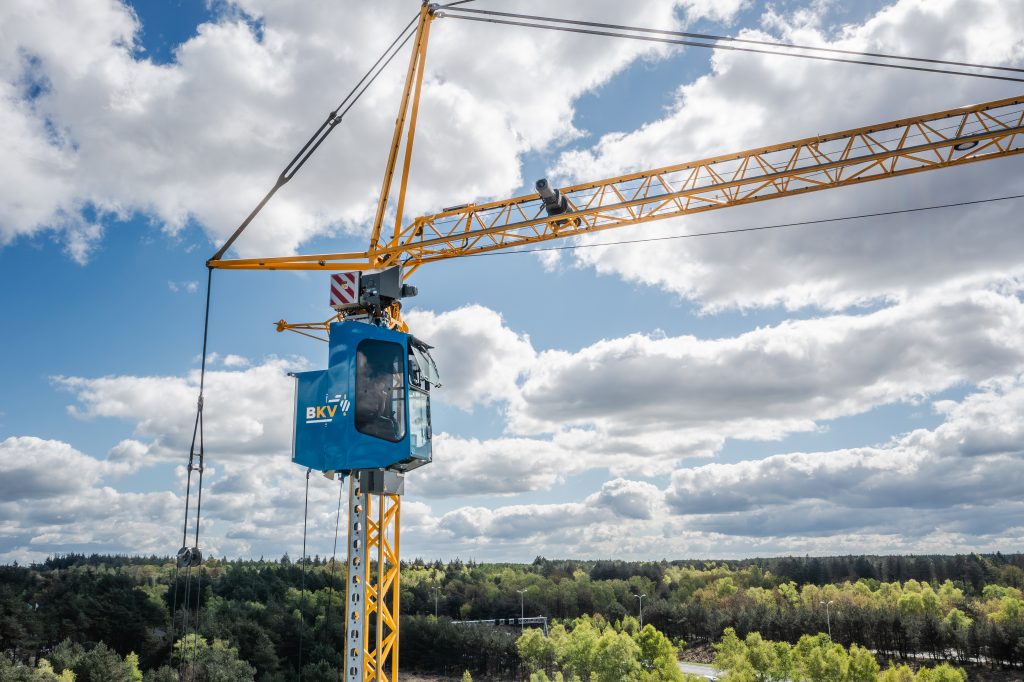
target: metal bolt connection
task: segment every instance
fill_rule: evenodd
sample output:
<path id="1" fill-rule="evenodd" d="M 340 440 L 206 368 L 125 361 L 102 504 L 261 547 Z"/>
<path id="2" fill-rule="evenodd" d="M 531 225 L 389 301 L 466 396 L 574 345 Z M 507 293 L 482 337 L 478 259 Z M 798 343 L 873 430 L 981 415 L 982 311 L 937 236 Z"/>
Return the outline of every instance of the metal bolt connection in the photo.
<path id="1" fill-rule="evenodd" d="M 348 636 L 352 645 L 346 652 L 347 682 L 363 682 L 364 658 L 363 642 L 366 624 L 363 615 L 366 596 L 366 587 L 361 575 L 365 563 L 368 496 L 364 495 L 362 488 L 354 477 L 351 484 L 349 502 L 349 571 L 351 578 L 348 588 L 348 597 L 347 606 Z"/>

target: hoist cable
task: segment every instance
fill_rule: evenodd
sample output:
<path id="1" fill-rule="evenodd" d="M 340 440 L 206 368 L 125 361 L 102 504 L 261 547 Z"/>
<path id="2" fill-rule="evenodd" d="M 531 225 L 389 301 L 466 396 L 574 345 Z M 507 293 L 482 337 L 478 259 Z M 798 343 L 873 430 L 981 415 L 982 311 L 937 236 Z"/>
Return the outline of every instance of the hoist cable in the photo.
<path id="1" fill-rule="evenodd" d="M 305 480 L 305 493 L 303 527 L 302 556 L 301 561 L 301 588 L 299 608 L 300 623 L 299 626 L 299 638 L 298 657 L 299 679 L 302 680 L 302 667 L 303 635 L 305 624 L 304 614 L 303 610 L 305 605 L 306 549 L 308 509 L 309 489 L 309 481 L 311 472 L 311 468 L 307 468 Z"/>
<path id="2" fill-rule="evenodd" d="M 181 561 L 187 559 L 186 583 L 183 602 L 184 608 L 182 619 L 182 640 L 181 659 L 179 663 L 179 673 L 183 673 L 187 654 L 187 639 L 191 622 L 189 611 L 191 591 L 191 574 L 193 565 L 199 557 L 199 536 L 201 520 L 201 503 L 205 452 L 203 426 L 203 415 L 204 401 L 212 288 L 212 268 L 208 268 L 204 315 L 199 395 L 197 401 L 196 415 L 189 452 L 187 471 L 187 480 L 184 512 L 182 548 L 179 552 L 175 570 L 175 584 L 172 610 L 176 613 L 177 603 L 178 581 L 180 574 Z M 191 548 L 187 548 L 188 527 L 190 506 L 191 484 L 193 471 L 198 471 L 197 496 L 194 543 Z M 193 663 L 194 667 L 200 622 L 199 610 L 201 602 L 201 571 L 200 569 L 196 609 L 196 621 Z M 172 612 L 172 641 L 176 629 Z M 195 447 L 198 439 L 198 466 L 196 460 L 197 452 Z"/>
<path id="3" fill-rule="evenodd" d="M 733 234 L 771 230 L 782 228 L 812 225 L 898 215 L 1013 200 L 1024 199 L 1024 194 L 1016 194 L 982 199 L 927 206 L 810 220 L 696 233 L 643 238 L 590 244 L 578 244 L 517 250 L 499 251 L 470 254 L 461 254 L 460 257 L 475 257 L 498 256 L 555 251 L 561 251 L 610 246 L 614 246 Z"/>
<path id="4" fill-rule="evenodd" d="M 1024 83 L 1024 78 L 941 69 L 929 67 L 861 60 L 777 51 L 757 48 L 715 44 L 708 42 L 696 42 L 691 40 L 664 38 L 590 29 L 578 28 L 496 18 L 492 16 L 471 16 L 454 13 L 445 13 L 446 17 L 469 21 L 507 25 L 617 38 L 623 38 L 640 41 L 754 53 L 821 61 L 853 64 L 914 71 L 964 76 L 986 79 Z M 460 12 L 459 8 L 455 8 L 454 12 Z M 483 10 L 472 10 L 477 13 Z"/>
<path id="5" fill-rule="evenodd" d="M 202 408 L 200 406 L 199 419 L 199 474 L 194 551 L 199 552 L 199 538 L 204 467 L 205 451 L 204 447 L 203 420 Z M 195 670 L 197 658 L 198 642 L 201 626 L 201 601 L 203 568 L 201 564 L 197 566 L 197 579 L 195 623 L 194 634 L 192 664 L 193 679 L 195 679 Z M 204 348 L 201 375 L 201 397 L 203 390 L 206 356 L 205 347 L 205 332 L 204 334 Z M 212 268 L 207 271 L 212 274 Z"/>
<path id="6" fill-rule="evenodd" d="M 325 629 L 329 637 L 330 631 L 331 614 L 333 609 L 333 597 L 335 586 L 336 558 L 340 525 L 343 491 L 344 493 L 344 475 L 339 475 L 340 481 L 338 498 L 336 527 L 332 554 L 328 603 L 326 617 L 326 625 Z M 341 635 L 344 637 L 344 630 Z"/>
<path id="7" fill-rule="evenodd" d="M 179 679 L 184 680 L 185 665 L 187 658 L 187 644 L 188 624 L 189 620 L 188 615 L 188 602 L 190 593 L 191 579 L 191 565 L 186 570 L 186 581 L 184 605 L 182 619 L 182 632 L 181 647 L 179 653 L 180 658 L 178 663 Z M 173 650 L 173 642 L 172 644 L 172 652 Z"/>
<path id="8" fill-rule="evenodd" d="M 291 180 L 356 103 L 415 33 L 409 30 L 419 16 L 418 14 L 409 22 L 346 96 L 338 106 L 328 114 L 325 120 L 310 137 L 280 174 L 275 184 L 212 257 L 211 261 L 220 260 L 237 239 L 261 211 L 278 190 Z"/>
<path id="9" fill-rule="evenodd" d="M 982 64 L 872 52 L 813 46 L 762 40 L 740 38 L 711 34 L 648 28 L 582 20 L 562 19 L 550 17 L 477 9 L 459 8 L 454 11 L 555 23 L 586 26 L 644 33 L 650 33 L 711 41 L 720 41 L 759 45 L 790 50 L 799 50 L 839 54 L 951 66 L 1024 73 L 1024 68 Z M 439 7 L 439 9 L 453 8 L 461 2 Z"/>
<path id="10" fill-rule="evenodd" d="M 179 574 L 180 568 L 177 561 L 175 561 L 174 580 L 174 585 L 171 616 L 171 635 L 172 653 L 173 651 L 173 644 L 175 640 L 175 635 L 177 628 L 175 620 L 177 611 L 177 602 L 179 578 Z"/>

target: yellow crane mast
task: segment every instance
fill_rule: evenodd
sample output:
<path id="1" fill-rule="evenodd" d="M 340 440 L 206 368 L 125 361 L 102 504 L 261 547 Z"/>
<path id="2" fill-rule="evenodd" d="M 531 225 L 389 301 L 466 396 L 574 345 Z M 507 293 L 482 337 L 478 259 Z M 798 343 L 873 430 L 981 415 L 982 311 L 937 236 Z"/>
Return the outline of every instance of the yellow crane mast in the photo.
<path id="1" fill-rule="evenodd" d="M 939 111 L 781 143 L 558 188 L 538 180 L 536 193 L 497 201 L 453 207 L 402 224 L 430 28 L 439 8 L 423 3 L 416 22 L 413 46 L 367 251 L 237 259 L 219 258 L 251 217 L 207 265 L 211 269 L 320 270 L 371 273 L 401 265 L 401 278 L 407 278 L 424 264 L 708 211 L 1010 156 L 1024 151 L 1024 95 Z M 400 570 L 399 533 L 402 481 L 383 470 L 353 470 L 350 475 L 344 679 L 348 682 L 394 682 L 398 679 Z M 382 238 L 386 211 L 403 142 L 404 147 L 393 230 Z M 278 330 L 329 330 L 353 312 L 340 310 L 325 323 L 278 323 Z M 405 331 L 398 305 L 375 309 L 389 328 Z M 333 115 L 325 126 L 336 122 Z"/>

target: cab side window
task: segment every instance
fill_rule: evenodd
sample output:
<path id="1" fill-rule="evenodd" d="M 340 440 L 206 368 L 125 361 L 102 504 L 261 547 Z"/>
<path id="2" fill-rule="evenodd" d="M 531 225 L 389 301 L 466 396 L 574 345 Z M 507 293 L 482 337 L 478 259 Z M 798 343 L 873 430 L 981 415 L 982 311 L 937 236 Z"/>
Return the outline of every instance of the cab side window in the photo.
<path id="1" fill-rule="evenodd" d="M 356 367 L 355 426 L 359 432 L 393 442 L 401 441 L 405 435 L 405 396 L 404 365 L 405 349 L 398 344 L 374 340 L 364 340 L 358 345 L 356 355 Z"/>

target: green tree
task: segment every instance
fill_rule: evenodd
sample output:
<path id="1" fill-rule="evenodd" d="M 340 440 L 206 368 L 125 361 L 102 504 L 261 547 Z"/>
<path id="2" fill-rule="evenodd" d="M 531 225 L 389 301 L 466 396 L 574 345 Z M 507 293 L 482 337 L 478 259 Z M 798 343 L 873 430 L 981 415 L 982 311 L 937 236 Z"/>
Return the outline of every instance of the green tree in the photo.
<path id="1" fill-rule="evenodd" d="M 850 647 L 847 677 L 848 682 L 876 682 L 878 678 L 880 667 L 874 655 L 867 649 L 854 644 Z"/>
<path id="2" fill-rule="evenodd" d="M 556 659 L 556 649 L 555 642 L 550 638 L 545 636 L 539 629 L 528 629 L 518 638 L 516 646 L 521 658 L 529 673 L 544 671 L 548 672 L 554 667 Z"/>
<path id="3" fill-rule="evenodd" d="M 890 667 L 881 673 L 879 677 L 879 682 L 915 682 L 915 676 L 912 670 L 907 665 L 893 666 L 890 663 Z"/>
<path id="4" fill-rule="evenodd" d="M 617 632 L 611 628 L 607 628 L 597 640 L 594 651 L 592 676 L 596 672 L 598 682 L 631 682 L 640 679 L 642 668 L 639 661 L 640 648 L 628 634 Z"/>
<path id="5" fill-rule="evenodd" d="M 55 670 L 72 670 L 75 674 L 76 682 L 135 682 L 130 667 L 117 653 L 101 642 L 87 652 L 82 645 L 65 640 L 52 651 L 50 660 Z"/>
<path id="6" fill-rule="evenodd" d="M 793 666 L 794 658 L 792 648 L 785 642 L 771 642 L 763 639 L 759 633 L 749 633 L 745 640 L 740 640 L 733 629 L 729 628 L 719 644 L 715 645 L 716 652 L 715 665 L 726 673 L 723 679 L 733 682 L 780 682 L 790 679 L 794 673 Z"/>
<path id="7" fill-rule="evenodd" d="M 124 658 L 130 677 L 133 682 L 143 682 L 143 674 L 139 666 L 139 657 L 135 652 L 131 652 Z"/>
<path id="8" fill-rule="evenodd" d="M 647 624 L 632 637 L 639 647 L 639 663 L 645 671 L 654 673 L 659 680 L 665 680 L 675 682 L 682 680 L 682 674 L 678 666 L 678 651 L 667 637 L 651 625 Z"/>
<path id="9" fill-rule="evenodd" d="M 75 682 L 75 673 L 70 670 L 64 670 L 58 674 L 47 659 L 44 658 L 39 660 L 36 671 L 36 676 L 34 679 L 47 682 Z M 0 679 L 6 679 L 1 676 Z"/>
<path id="10" fill-rule="evenodd" d="M 589 679 L 593 668 L 594 655 L 599 635 L 588 618 L 577 622 L 576 626 L 562 638 L 556 652 L 559 666 L 565 672 L 571 675 L 576 675 L 582 680 Z"/>
<path id="11" fill-rule="evenodd" d="M 144 682 L 180 682 L 177 671 L 168 666 L 161 666 L 160 668 L 145 672 L 144 677 Z"/>
<path id="12" fill-rule="evenodd" d="M 849 657 L 843 645 L 832 643 L 826 634 L 821 633 L 815 636 L 809 635 L 802 636 L 794 649 L 796 655 L 795 676 L 797 680 L 805 680 L 809 682 L 844 682 L 848 673 Z"/>
<path id="13" fill-rule="evenodd" d="M 174 659 L 180 663 L 184 657 L 184 682 L 249 682 L 255 679 L 256 670 L 247 662 L 239 659 L 237 650 L 221 640 L 214 639 L 211 645 L 203 636 L 190 634 L 176 642 L 174 646 Z"/>
<path id="14" fill-rule="evenodd" d="M 461 680 L 461 682 L 472 682 L 472 677 L 471 673 L 467 670 L 463 673 Z"/>
<path id="15" fill-rule="evenodd" d="M 32 670 L 9 659 L 5 653 L 0 653 L 0 680 L 15 682 L 34 682 L 38 679 Z"/>
<path id="16" fill-rule="evenodd" d="M 944 663 L 932 668 L 922 668 L 918 672 L 914 682 L 966 682 L 967 676 L 963 670 Z"/>

